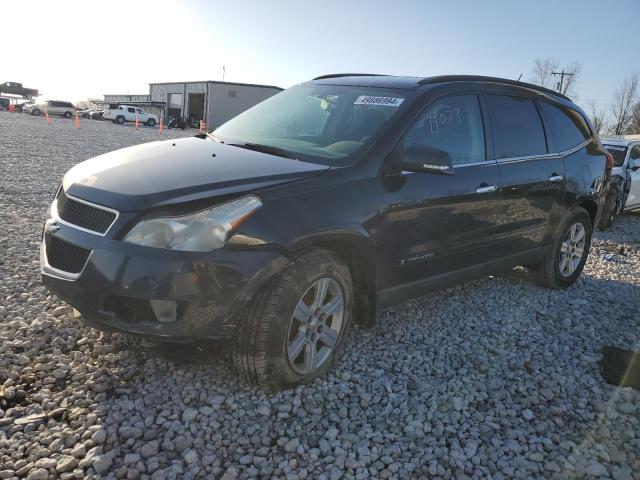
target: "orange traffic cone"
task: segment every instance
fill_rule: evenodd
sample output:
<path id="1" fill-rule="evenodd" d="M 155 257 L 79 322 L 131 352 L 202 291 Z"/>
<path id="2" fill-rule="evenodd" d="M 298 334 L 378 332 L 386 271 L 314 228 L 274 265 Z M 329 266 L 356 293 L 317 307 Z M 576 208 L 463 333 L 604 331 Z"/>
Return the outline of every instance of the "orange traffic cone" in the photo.
<path id="1" fill-rule="evenodd" d="M 139 128 L 139 124 L 138 115 L 136 111 L 135 120 L 134 129 L 137 131 Z"/>
<path id="2" fill-rule="evenodd" d="M 162 118 L 160 118 L 159 129 L 159 134 L 162 134 L 163 132 L 164 127 Z"/>
<path id="3" fill-rule="evenodd" d="M 47 125 L 51 125 L 51 120 L 48 113 L 48 111 L 45 107 L 45 117 L 46 123 Z"/>
<path id="4" fill-rule="evenodd" d="M 199 132 L 202 133 L 206 133 L 206 123 L 204 120 L 200 120 L 199 125 Z"/>
<path id="5" fill-rule="evenodd" d="M 78 113 L 76 111 L 75 116 L 75 125 L 78 130 L 80 127 L 80 121 Z"/>

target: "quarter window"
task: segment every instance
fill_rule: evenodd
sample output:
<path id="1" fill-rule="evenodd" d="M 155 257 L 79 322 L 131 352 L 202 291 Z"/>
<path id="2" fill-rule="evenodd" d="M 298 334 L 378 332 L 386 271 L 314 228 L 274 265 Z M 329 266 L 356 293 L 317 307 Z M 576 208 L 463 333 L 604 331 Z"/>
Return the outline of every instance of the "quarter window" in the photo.
<path id="1" fill-rule="evenodd" d="M 416 144 L 435 148 L 445 151 L 450 155 L 453 165 L 462 165 L 486 160 L 483 123 L 478 99 L 476 95 L 461 95 L 442 99 L 429 106 L 412 127 L 404 139 L 404 149 Z"/>
<path id="2" fill-rule="evenodd" d="M 501 95 L 488 95 L 494 126 L 494 139 L 497 159 L 540 155 L 547 153 L 546 141 L 541 119 L 534 102 L 530 99 Z"/>
<path id="3" fill-rule="evenodd" d="M 544 101 L 540 102 L 542 112 L 550 126 L 559 151 L 564 151 L 581 144 L 591 136 L 590 130 L 581 114 L 574 110 L 561 108 Z"/>

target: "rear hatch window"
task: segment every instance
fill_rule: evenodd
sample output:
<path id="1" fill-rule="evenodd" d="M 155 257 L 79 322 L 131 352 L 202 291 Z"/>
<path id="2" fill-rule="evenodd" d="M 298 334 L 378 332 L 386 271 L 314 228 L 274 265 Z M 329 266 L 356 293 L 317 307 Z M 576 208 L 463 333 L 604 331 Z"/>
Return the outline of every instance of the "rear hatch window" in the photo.
<path id="1" fill-rule="evenodd" d="M 604 146 L 607 150 L 613 157 L 614 161 L 614 167 L 618 167 L 622 166 L 626 157 L 626 152 L 627 154 L 628 147 L 625 146 L 611 145 L 604 144 Z"/>

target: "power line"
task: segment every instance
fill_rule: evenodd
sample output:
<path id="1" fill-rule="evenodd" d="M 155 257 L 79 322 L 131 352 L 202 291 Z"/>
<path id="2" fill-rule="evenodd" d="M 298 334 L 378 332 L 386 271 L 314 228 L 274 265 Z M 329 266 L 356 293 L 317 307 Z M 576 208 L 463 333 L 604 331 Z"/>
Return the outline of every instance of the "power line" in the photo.
<path id="1" fill-rule="evenodd" d="M 554 75 L 560 75 L 560 81 L 557 85 L 557 90 L 559 93 L 563 93 L 562 90 L 564 82 L 564 77 L 567 76 L 574 76 L 574 73 L 568 73 L 567 71 L 566 73 L 564 69 L 560 72 L 551 72 L 553 76 Z"/>

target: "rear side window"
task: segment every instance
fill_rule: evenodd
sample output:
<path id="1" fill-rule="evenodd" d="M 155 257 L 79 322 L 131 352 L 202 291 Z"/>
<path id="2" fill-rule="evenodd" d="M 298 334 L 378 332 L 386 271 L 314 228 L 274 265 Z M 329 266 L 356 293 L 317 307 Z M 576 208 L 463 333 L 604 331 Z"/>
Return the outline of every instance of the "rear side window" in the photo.
<path id="1" fill-rule="evenodd" d="M 574 110 L 561 108 L 541 100 L 540 105 L 542 111 L 551 128 L 553 136 L 560 151 L 564 151 L 581 144 L 591 136 L 590 130 L 582 116 Z"/>
<path id="2" fill-rule="evenodd" d="M 501 95 L 489 95 L 488 97 L 494 125 L 494 136 L 496 159 L 540 155 L 547 153 L 546 141 L 541 119 L 535 104 L 531 99 Z"/>
<path id="3" fill-rule="evenodd" d="M 129 113 L 135 113 L 135 109 L 130 107 L 127 108 L 127 109 Z"/>
<path id="4" fill-rule="evenodd" d="M 414 144 L 418 144 L 435 148 L 445 151 L 450 155 L 453 165 L 462 165 L 486 160 L 485 152 L 484 131 L 479 103 L 476 95 L 461 95 L 441 99 L 430 105 L 411 128 L 404 140 L 405 149 Z"/>

